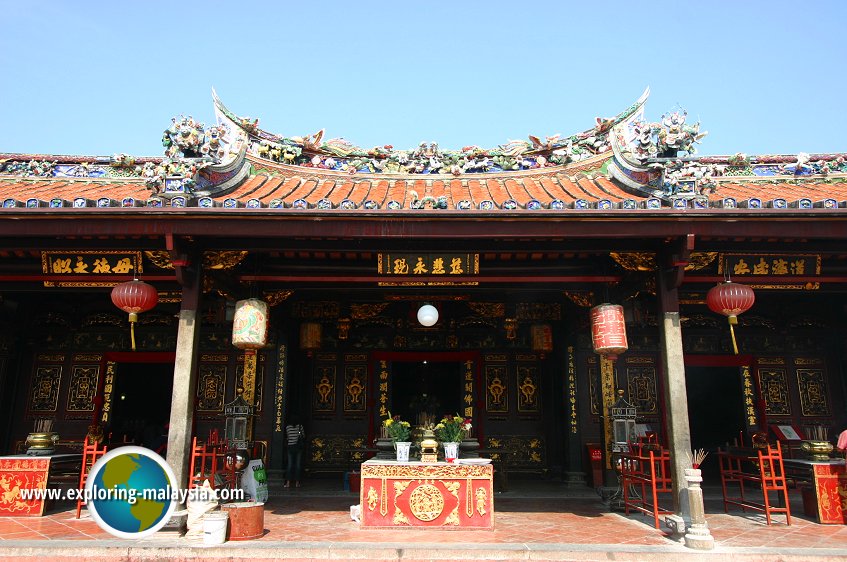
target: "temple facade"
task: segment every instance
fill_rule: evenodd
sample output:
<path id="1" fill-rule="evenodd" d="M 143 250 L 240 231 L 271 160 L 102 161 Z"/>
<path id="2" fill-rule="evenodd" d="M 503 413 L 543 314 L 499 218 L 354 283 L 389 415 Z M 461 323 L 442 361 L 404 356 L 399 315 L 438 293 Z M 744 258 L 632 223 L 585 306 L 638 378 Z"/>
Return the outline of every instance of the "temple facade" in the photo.
<path id="1" fill-rule="evenodd" d="M 373 445 L 389 412 L 417 425 L 453 413 L 470 418 L 480 447 L 513 469 L 592 486 L 589 450 L 600 450 L 607 470 L 611 468 L 611 408 L 619 393 L 635 408 L 639 434 L 655 434 L 675 455 L 678 472 L 692 448 L 712 449 L 763 431 L 778 438 L 783 427 L 828 440 L 845 427 L 845 306 L 837 295 L 847 293 L 847 162 L 843 154 L 697 156 L 695 148 L 705 134 L 679 111 L 652 122 L 644 119 L 647 91 L 633 105 L 577 134 L 512 141 L 492 149 L 471 146 L 449 151 L 430 141 L 405 151 L 387 145 L 366 149 L 319 133 L 285 137 L 262 130 L 256 119 L 237 116 L 214 95 L 217 122 L 210 128 L 188 117 L 174 118 L 163 135 L 163 157 L 0 154 L 0 424 L 5 454 L 22 452 L 35 425 L 48 419 L 64 447 L 78 447 L 88 431 L 101 431 L 111 443 L 152 443 L 167 431 L 167 457 L 179 478 L 186 478 L 190 440 L 223 429 L 224 406 L 239 394 L 255 406 L 252 435 L 273 470 L 284 468 L 284 426 L 292 415 L 302 420 L 308 437 L 305 467 L 310 473 L 341 471 Z M 592 347 L 591 308 L 602 303 L 623 305 L 628 348 L 613 361 Z M 252 298 L 268 303 L 268 340 L 256 351 L 232 345 L 235 303 Z M 707 291 L 728 280 L 753 288 L 756 303 L 732 326 L 707 306 Z M 159 302 L 133 325 L 109 298 L 112 287 L 135 278 L 155 287 Z M 417 318 L 425 304 L 438 311 L 433 325 Z"/>

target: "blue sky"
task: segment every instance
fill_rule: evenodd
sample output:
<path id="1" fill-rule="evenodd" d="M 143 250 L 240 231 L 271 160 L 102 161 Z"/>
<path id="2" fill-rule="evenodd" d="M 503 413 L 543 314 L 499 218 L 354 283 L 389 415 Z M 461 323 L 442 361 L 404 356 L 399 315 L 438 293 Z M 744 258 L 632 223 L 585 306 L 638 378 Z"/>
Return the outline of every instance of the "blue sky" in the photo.
<path id="1" fill-rule="evenodd" d="M 847 1 L 674 1 L 512 2 L 490 1 L 368 2 L 240 2 L 148 1 L 143 3 L 0 0 L 0 152 L 101 155 L 124 152 L 139 156 L 162 154 L 161 135 L 173 116 L 184 114 L 213 123 L 212 87 L 235 114 L 260 118 L 260 127 L 280 135 L 306 135 L 326 128 L 325 138 L 342 137 L 362 147 L 390 144 L 397 148 L 412 148 L 423 140 L 451 150 L 473 144 L 488 148 L 531 135 L 573 134 L 592 127 L 595 116 L 609 117 L 625 109 L 649 86 L 646 118 L 657 121 L 664 112 L 682 108 L 709 133 L 698 149 L 700 154 L 785 154 L 847 151 L 845 104 L 847 75 Z"/>

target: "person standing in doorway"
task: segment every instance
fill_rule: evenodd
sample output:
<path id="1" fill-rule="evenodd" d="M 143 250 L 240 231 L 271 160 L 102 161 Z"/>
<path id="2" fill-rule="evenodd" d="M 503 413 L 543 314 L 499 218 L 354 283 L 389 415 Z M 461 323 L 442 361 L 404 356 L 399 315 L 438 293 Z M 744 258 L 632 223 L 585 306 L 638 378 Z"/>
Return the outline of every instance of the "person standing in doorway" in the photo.
<path id="1" fill-rule="evenodd" d="M 289 423 L 285 428 L 287 452 L 286 480 L 283 487 L 289 488 L 292 484 L 296 487 L 300 487 L 300 483 L 302 469 L 303 451 L 305 447 L 305 433 L 302 425 L 296 415 L 292 415 L 289 419 Z"/>

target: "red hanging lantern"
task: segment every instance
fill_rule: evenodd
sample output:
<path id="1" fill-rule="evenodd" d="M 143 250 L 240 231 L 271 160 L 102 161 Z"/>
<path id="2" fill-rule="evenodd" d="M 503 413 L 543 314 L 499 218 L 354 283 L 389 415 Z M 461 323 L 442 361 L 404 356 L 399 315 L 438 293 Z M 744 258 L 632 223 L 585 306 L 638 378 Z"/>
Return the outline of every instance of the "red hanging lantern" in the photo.
<path id="1" fill-rule="evenodd" d="M 591 308 L 592 343 L 595 353 L 606 356 L 611 361 L 616 360 L 618 355 L 627 351 L 628 347 L 623 306 L 605 303 Z"/>
<path id="2" fill-rule="evenodd" d="M 738 323 L 737 316 L 747 311 L 753 306 L 755 299 L 754 291 L 749 286 L 726 281 L 710 289 L 707 295 L 707 304 L 713 312 L 727 316 L 730 327 L 733 349 L 735 354 L 739 354 L 733 327 Z"/>
<path id="3" fill-rule="evenodd" d="M 137 322 L 139 313 L 145 312 L 155 307 L 158 301 L 158 294 L 155 288 L 137 279 L 116 285 L 111 292 L 111 298 L 115 306 L 128 313 L 131 327 L 131 335 L 132 351 L 136 349 L 134 333 L 134 324 Z"/>

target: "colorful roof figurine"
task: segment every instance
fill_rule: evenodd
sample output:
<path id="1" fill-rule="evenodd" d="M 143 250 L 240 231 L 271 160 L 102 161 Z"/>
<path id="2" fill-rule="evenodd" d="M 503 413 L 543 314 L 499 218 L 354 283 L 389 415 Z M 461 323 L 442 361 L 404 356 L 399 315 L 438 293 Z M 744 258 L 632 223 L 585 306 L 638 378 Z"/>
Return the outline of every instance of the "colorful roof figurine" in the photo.
<path id="1" fill-rule="evenodd" d="M 667 113 L 656 123 L 643 119 L 649 88 L 632 105 L 611 119 L 597 118 L 593 126 L 582 133 L 512 140 L 491 149 L 471 145 L 455 150 L 442 149 L 436 142 L 424 142 L 412 149 L 399 149 L 386 145 L 365 149 L 340 138 L 325 139 L 324 130 L 306 136 L 280 136 L 260 129 L 258 119 L 237 116 L 212 92 L 217 123 L 209 128 L 189 116 L 174 117 L 163 135 L 164 157 L 153 158 L 116 154 L 110 157 L 82 157 L 12 154 L 0 154 L 0 195 L 4 208 L 160 207 L 247 210 L 265 208 L 323 213 L 357 210 L 388 213 L 408 211 L 521 212 L 677 210 L 842 208 L 847 204 L 847 154 L 756 156 L 696 156 L 696 146 L 706 134 L 681 111 Z"/>

